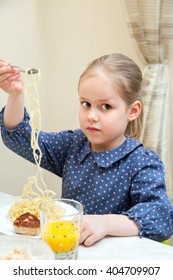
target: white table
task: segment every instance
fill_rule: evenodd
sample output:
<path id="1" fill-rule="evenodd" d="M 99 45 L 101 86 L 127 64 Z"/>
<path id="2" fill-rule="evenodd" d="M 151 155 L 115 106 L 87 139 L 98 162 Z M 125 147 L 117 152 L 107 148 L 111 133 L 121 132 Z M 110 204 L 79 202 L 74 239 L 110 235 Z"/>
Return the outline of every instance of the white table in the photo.
<path id="1" fill-rule="evenodd" d="M 173 247 L 154 241 L 150 240 L 146 238 L 132 237 L 107 237 L 90 247 L 80 246 L 79 251 L 78 260 L 106 260 L 110 259 L 115 260 L 113 259 L 122 260 L 134 260 L 132 259 L 141 260 L 173 260 Z M 14 201 L 15 197 L 9 194 L 4 193 L 0 192 L 0 208 L 11 203 Z"/>

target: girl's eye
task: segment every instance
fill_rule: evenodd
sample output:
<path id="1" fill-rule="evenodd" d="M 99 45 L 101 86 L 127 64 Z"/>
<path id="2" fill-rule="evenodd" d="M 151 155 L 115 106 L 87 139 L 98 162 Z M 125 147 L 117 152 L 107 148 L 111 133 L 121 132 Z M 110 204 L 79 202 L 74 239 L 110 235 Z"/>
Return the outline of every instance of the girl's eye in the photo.
<path id="1" fill-rule="evenodd" d="M 111 109 L 111 106 L 108 104 L 103 104 L 102 107 L 102 109 L 107 110 Z"/>
<path id="2" fill-rule="evenodd" d="M 86 101 L 85 101 L 81 102 L 81 103 L 83 107 L 88 107 L 86 108 L 90 107 L 90 103 Z"/>

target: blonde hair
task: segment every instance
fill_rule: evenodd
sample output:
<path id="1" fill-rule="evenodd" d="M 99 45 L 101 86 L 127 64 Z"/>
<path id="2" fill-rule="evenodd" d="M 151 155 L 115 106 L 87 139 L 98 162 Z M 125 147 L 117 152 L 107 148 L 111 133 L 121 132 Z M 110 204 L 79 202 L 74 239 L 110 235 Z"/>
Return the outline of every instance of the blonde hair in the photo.
<path id="1" fill-rule="evenodd" d="M 89 76 L 97 73 L 102 71 L 109 77 L 110 77 L 113 82 L 120 91 L 121 98 L 126 102 L 127 106 L 129 106 L 138 100 L 142 103 L 141 96 L 142 74 L 140 69 L 135 62 L 126 56 L 118 53 L 106 55 L 94 60 L 89 64 L 80 77 L 79 82 L 79 86 L 83 77 Z M 139 117 L 134 120 L 129 122 L 126 128 L 125 132 L 125 136 L 130 136 L 138 140 L 139 140 L 141 133 L 142 129 L 143 117 L 143 109 L 142 107 Z"/>

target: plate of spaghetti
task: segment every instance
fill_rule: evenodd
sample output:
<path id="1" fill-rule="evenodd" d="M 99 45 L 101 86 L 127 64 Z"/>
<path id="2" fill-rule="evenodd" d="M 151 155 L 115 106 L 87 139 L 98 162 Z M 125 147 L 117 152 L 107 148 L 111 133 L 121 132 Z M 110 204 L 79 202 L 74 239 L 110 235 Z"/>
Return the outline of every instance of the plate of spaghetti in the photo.
<path id="1" fill-rule="evenodd" d="M 17 219 L 21 219 L 19 218 L 28 214 L 27 221 L 30 214 L 30 217 L 34 216 L 35 220 L 39 220 L 40 222 L 40 208 L 39 208 L 41 203 L 47 200 L 52 200 L 51 194 L 47 195 L 46 196 L 47 192 L 43 192 L 42 195 L 38 195 L 34 197 L 27 197 L 21 198 L 10 204 L 1 208 L 0 209 L 0 218 L 1 222 L 0 231 L 1 232 L 8 235 L 16 235 L 16 233 L 14 229 L 14 224 Z M 37 234 L 35 235 L 37 236 L 32 236 L 37 238 L 41 236 Z M 24 219 L 21 221 L 25 223 Z M 26 234 L 26 235 L 30 235 L 31 234 Z M 23 234 L 25 235 L 25 233 L 21 233 Z"/>
<path id="2" fill-rule="evenodd" d="M 13 222 L 17 216 L 16 215 L 21 215 L 20 208 L 18 213 L 17 211 L 15 215 L 11 211 L 11 209 L 15 209 L 13 208 L 18 207 L 17 204 L 17 202 L 15 202 L 15 203 L 7 205 L 1 208 L 0 209 L 0 219 L 1 221 L 0 232 L 7 235 L 14 235 L 19 236 L 19 234 L 15 233 L 14 229 Z M 40 235 L 36 235 L 34 236 L 29 236 L 32 238 L 40 238 Z"/>
<path id="3" fill-rule="evenodd" d="M 61 219 L 64 213 L 70 216 L 69 218 L 71 219 L 71 215 L 75 215 L 78 211 L 72 206 L 57 200 L 52 199 L 48 199 L 36 197 L 37 198 L 27 198 L 21 199 L 1 208 L 0 209 L 0 219 L 1 221 L 0 232 L 9 235 L 23 235 L 32 237 L 37 238 L 41 238 L 40 231 L 40 204 L 48 200 L 49 201 L 48 210 L 46 207 L 47 212 L 49 216 L 53 220 L 57 220 Z"/>

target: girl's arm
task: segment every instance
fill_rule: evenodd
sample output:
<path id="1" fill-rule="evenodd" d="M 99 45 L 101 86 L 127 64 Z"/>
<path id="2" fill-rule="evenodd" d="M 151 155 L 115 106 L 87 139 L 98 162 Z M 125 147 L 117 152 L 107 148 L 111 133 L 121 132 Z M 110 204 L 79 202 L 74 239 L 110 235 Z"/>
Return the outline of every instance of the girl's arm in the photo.
<path id="1" fill-rule="evenodd" d="M 139 229 L 135 221 L 129 218 L 125 215 L 111 214 L 107 214 L 105 215 L 84 215 L 83 218 L 81 233 L 80 242 L 87 246 L 89 246 L 93 244 L 97 241 L 103 238 L 108 235 L 111 236 L 135 236 L 139 235 Z"/>
<path id="2" fill-rule="evenodd" d="M 139 149 L 139 154 L 141 150 L 141 157 L 137 153 L 136 165 L 134 165 L 139 167 L 135 169 L 133 176 L 133 181 L 130 188 L 130 193 L 133 205 L 130 209 L 125 211 L 121 214 L 93 215 L 84 216 L 81 235 L 81 242 L 88 246 L 92 245 L 95 242 L 107 235 L 118 236 L 133 236 L 138 235 L 149 238 L 154 240 L 161 241 L 168 239 L 173 233 L 173 225 L 172 221 L 173 213 L 173 207 L 166 192 L 164 173 L 165 175 L 163 164 L 159 157 L 155 152 L 144 149 L 143 150 Z"/>
<path id="3" fill-rule="evenodd" d="M 15 94 L 17 95 L 10 94 L 8 97 L 4 113 L 4 127 L 6 127 L 8 129 L 12 129 L 16 127 L 23 119 L 24 115 L 24 95 L 22 94 Z"/>
<path id="4" fill-rule="evenodd" d="M 4 126 L 9 129 L 13 129 L 15 127 L 23 120 L 24 114 L 24 101 L 23 84 L 21 79 L 21 75 L 20 71 L 16 68 L 13 68 L 9 66 L 8 62 L 5 61 L 1 59 L 0 62 L 0 87 L 1 89 L 9 94 L 6 105 L 4 115 Z"/>

